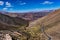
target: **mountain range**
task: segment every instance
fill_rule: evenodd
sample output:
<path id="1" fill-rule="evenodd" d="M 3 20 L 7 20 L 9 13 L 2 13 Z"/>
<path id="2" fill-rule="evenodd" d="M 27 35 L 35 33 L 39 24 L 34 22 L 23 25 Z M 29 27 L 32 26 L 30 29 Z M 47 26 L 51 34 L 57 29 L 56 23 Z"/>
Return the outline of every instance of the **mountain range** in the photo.
<path id="1" fill-rule="evenodd" d="M 37 12 L 37 13 L 24 13 L 23 14 L 21 13 L 21 14 L 18 13 L 18 14 L 17 13 L 12 13 L 10 14 L 10 13 L 6 13 L 4 14 L 0 12 L 0 33 L 1 35 L 4 34 L 5 35 L 5 34 L 9 34 L 12 37 L 12 40 L 60 40 L 60 9 L 56 10 L 55 11 L 49 12 L 47 14 L 45 14 L 46 12 Z M 26 16 L 30 18 L 31 17 L 33 18 L 35 17 L 38 16 L 38 15 L 41 16 L 42 13 L 42 17 L 37 17 L 37 19 L 34 19 L 34 21 L 31 22 L 29 22 L 30 20 L 27 20 L 24 17 L 26 17 Z M 1 37 L 3 39 L 3 37 Z M 31 16 L 31 15 L 33 15 Z M 17 16 L 16 16 L 17 15 Z M 19 16 L 18 15 L 19 15 Z M 23 15 L 23 16 L 22 16 Z M 32 16 L 33 16 L 33 17 Z"/>
<path id="2" fill-rule="evenodd" d="M 17 17 L 22 18 L 26 20 L 32 21 L 37 20 L 37 19 L 47 15 L 51 12 L 53 11 L 46 11 L 48 12 L 44 11 L 40 11 L 42 12 L 33 12 L 21 13 L 14 13 L 4 12 L 4 14 L 12 17 Z"/>

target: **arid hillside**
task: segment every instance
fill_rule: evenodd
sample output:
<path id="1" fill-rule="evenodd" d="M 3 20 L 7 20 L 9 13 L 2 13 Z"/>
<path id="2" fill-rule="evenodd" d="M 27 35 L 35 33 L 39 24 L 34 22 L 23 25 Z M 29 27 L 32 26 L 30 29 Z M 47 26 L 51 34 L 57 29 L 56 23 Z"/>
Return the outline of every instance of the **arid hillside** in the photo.
<path id="1" fill-rule="evenodd" d="M 50 14 L 47 15 L 47 16 L 45 16 L 29 24 L 29 27 L 27 29 L 29 29 L 31 31 L 32 30 L 33 33 L 34 31 L 37 32 L 39 30 L 41 31 L 41 28 L 42 28 L 42 30 L 44 30 L 45 31 L 45 34 L 46 36 L 49 35 L 48 37 L 50 36 L 50 37 L 52 40 L 60 40 L 60 9 L 56 10 L 54 12 L 51 12 Z M 42 27 L 43 26 L 43 27 Z M 44 33 L 44 32 L 43 33 Z M 44 35 L 44 34 L 43 35 Z"/>

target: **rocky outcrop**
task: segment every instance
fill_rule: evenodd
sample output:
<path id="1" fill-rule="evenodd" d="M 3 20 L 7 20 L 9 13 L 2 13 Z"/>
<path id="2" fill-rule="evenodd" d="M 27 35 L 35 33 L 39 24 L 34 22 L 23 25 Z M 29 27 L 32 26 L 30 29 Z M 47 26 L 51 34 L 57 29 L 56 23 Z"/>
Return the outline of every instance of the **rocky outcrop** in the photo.
<path id="1" fill-rule="evenodd" d="M 12 38 L 9 34 L 5 34 L 3 40 L 12 40 Z"/>
<path id="2" fill-rule="evenodd" d="M 1 33 L 0 36 L 0 40 L 12 40 L 12 37 L 8 34 Z"/>

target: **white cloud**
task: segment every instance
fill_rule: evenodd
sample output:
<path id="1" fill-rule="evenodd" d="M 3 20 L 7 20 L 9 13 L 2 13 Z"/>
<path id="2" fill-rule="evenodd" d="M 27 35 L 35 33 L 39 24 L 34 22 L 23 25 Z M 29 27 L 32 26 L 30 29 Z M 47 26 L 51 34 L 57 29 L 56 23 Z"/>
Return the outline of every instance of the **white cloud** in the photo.
<path id="1" fill-rule="evenodd" d="M 25 5 L 27 3 L 25 2 L 20 1 L 20 5 Z"/>
<path id="2" fill-rule="evenodd" d="M 5 3 L 2 1 L 0 1 L 0 5 L 3 5 Z"/>
<path id="3" fill-rule="evenodd" d="M 6 7 L 12 7 L 11 3 L 7 2 L 5 3 Z"/>
<path id="4" fill-rule="evenodd" d="M 3 8 L 3 10 L 7 10 L 9 8 Z"/>
<path id="5" fill-rule="evenodd" d="M 39 4 L 53 4 L 55 2 L 45 1 L 42 3 Z"/>

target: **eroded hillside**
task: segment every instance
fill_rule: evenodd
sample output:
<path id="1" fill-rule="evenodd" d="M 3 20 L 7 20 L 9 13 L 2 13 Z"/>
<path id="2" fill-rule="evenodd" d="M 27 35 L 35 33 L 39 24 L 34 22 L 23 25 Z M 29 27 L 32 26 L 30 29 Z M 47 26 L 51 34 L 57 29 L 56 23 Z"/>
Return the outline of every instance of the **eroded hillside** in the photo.
<path id="1" fill-rule="evenodd" d="M 55 10 L 54 12 L 52 12 L 46 16 L 47 16 L 43 17 L 31 23 L 30 24 L 29 27 L 27 29 L 29 29 L 30 32 L 32 30 L 33 33 L 34 31 L 37 32 L 39 30 L 41 31 L 41 28 L 43 24 L 43 29 L 42 30 L 44 29 L 45 32 L 46 32 L 44 38 L 45 38 L 45 40 L 46 40 L 46 38 L 49 38 L 47 37 L 45 38 L 45 36 L 47 36 L 48 35 L 49 37 L 51 37 L 52 40 L 60 40 L 60 34 L 59 33 L 60 32 L 60 9 L 59 10 Z M 44 32 L 42 34 L 44 35 L 44 34 L 43 34 Z M 48 34 L 46 35 L 46 34 Z M 43 37 L 42 38 L 43 38 Z"/>

